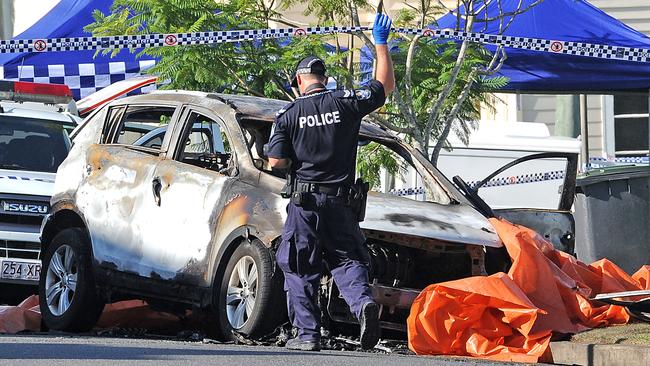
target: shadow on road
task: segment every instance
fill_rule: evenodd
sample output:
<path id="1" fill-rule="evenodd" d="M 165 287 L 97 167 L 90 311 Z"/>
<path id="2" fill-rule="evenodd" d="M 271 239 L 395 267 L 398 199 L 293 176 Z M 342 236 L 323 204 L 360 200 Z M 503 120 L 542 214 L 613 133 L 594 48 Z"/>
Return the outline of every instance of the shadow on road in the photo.
<path id="1" fill-rule="evenodd" d="M 254 346 L 239 350 L 231 349 L 216 349 L 212 348 L 198 349 L 194 346 L 185 348 L 177 345 L 169 345 L 174 348 L 152 348 L 110 345 L 67 343 L 62 342 L 54 344 L 42 343 L 25 343 L 21 344 L 0 342 L 0 359 L 40 359 L 63 360 L 83 360 L 87 359 L 104 360 L 150 360 L 167 359 L 174 356 L 219 356 L 232 358 L 238 356 L 253 357 L 268 356 L 303 357 L 307 355 L 317 355 L 331 357 L 364 357 L 360 355 L 352 355 L 348 354 L 342 355 L 323 353 L 288 351 L 278 348 L 278 351 L 262 350 L 256 350 Z"/>

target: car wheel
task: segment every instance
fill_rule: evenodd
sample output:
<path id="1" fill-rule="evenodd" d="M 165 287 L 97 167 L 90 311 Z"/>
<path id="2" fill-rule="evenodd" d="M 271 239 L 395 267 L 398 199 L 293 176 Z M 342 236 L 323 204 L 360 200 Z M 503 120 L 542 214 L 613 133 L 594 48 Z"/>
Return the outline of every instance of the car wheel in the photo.
<path id="1" fill-rule="evenodd" d="M 282 286 L 283 278 L 279 269 L 275 266 L 272 253 L 258 239 L 251 242 L 244 242 L 240 244 L 230 257 L 221 280 L 220 289 L 217 293 L 218 298 L 215 302 L 218 306 L 217 311 L 221 330 L 226 339 L 233 339 L 233 330 L 250 337 L 259 337 L 267 334 L 274 330 L 286 316 L 285 296 Z"/>
<path id="2" fill-rule="evenodd" d="M 46 250 L 42 261 L 43 266 L 39 283 L 39 294 L 40 310 L 45 324 L 49 329 L 73 332 L 81 332 L 90 330 L 96 323 L 101 313 L 104 303 L 98 296 L 92 271 L 90 246 L 84 232 L 77 228 L 70 228 L 62 231 L 55 236 Z"/>

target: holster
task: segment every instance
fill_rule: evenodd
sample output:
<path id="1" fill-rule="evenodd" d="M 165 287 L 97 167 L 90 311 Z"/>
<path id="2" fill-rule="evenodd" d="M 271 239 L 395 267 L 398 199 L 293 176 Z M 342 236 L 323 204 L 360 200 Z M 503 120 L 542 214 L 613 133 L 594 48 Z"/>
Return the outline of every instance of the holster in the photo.
<path id="1" fill-rule="evenodd" d="M 361 178 L 357 178 L 355 184 L 351 186 L 349 200 L 350 205 L 356 213 L 358 222 L 364 221 L 366 212 L 366 207 L 369 188 L 370 188 L 369 183 L 364 182 Z"/>
<path id="2" fill-rule="evenodd" d="M 290 202 L 297 206 L 302 206 L 307 203 L 310 196 L 308 192 L 300 191 L 297 188 L 297 180 L 294 172 L 288 171 L 285 185 L 281 191 L 281 197 L 290 199 Z"/>
<path id="3" fill-rule="evenodd" d="M 286 178 L 286 182 L 280 193 L 281 197 L 284 198 L 291 198 L 293 193 L 295 190 L 295 186 L 296 178 L 295 173 L 290 170 L 288 170 Z"/>

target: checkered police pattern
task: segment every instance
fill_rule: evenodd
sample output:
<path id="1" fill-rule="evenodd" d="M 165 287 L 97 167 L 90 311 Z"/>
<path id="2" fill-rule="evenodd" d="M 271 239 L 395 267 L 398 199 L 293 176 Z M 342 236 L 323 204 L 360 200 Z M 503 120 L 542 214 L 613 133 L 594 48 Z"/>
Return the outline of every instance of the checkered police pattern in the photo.
<path id="1" fill-rule="evenodd" d="M 510 36 L 465 32 L 446 29 L 440 30 L 422 31 L 428 33 L 423 35 L 435 37 L 462 40 L 467 40 L 473 42 L 503 46 L 509 48 L 522 49 L 534 51 L 556 53 L 586 57 L 641 62 L 650 62 L 650 49 L 633 48 L 599 44 L 540 39 L 535 38 Z"/>
<path id="2" fill-rule="evenodd" d="M 73 97 L 78 100 L 91 94 L 113 83 L 139 75 L 155 65 L 155 60 L 142 60 L 131 62 L 87 63 L 77 64 L 29 65 L 22 66 L 0 67 L 0 79 L 8 80 L 38 82 L 43 83 L 65 84 L 69 86 L 73 93 Z M 140 89 L 140 92 L 147 92 L 149 88 L 155 88 L 156 85 Z M 137 93 L 137 90 L 129 94 Z"/>
<path id="3" fill-rule="evenodd" d="M 390 190 L 389 193 L 390 194 L 397 196 L 407 196 L 414 195 L 423 194 L 427 191 L 422 187 L 416 187 L 414 188 L 407 188 Z"/>
<path id="4" fill-rule="evenodd" d="M 565 171 L 549 171 L 551 172 L 527 174 L 518 176 L 500 177 L 487 181 L 481 188 L 505 186 L 539 182 L 564 179 L 565 175 Z M 389 191 L 389 194 L 400 196 L 407 196 L 421 194 L 425 194 L 425 189 L 422 187 L 415 187 L 413 188 L 407 188 L 397 189 Z M 473 189 L 481 182 L 479 181 L 468 182 L 469 187 Z"/>
<path id="5" fill-rule="evenodd" d="M 484 184 L 481 188 L 504 186 L 547 181 L 564 179 L 565 175 L 565 171 L 550 171 L 552 172 L 539 173 L 535 173 L 516 176 L 501 177 L 490 180 Z M 474 182 L 469 182 L 468 184 L 471 188 L 475 188 L 480 183 L 478 180 Z"/>
<path id="6" fill-rule="evenodd" d="M 225 31 L 160 34 L 126 35 L 99 37 L 87 37 L 15 40 L 0 40 L 0 53 L 49 52 L 108 49 L 133 48 L 188 45 L 213 44 L 268 38 L 285 38 L 294 36 L 350 33 L 369 30 L 369 27 L 350 27 L 329 26 L 325 27 L 287 28 Z"/>
<path id="7" fill-rule="evenodd" d="M 589 168 L 601 168 L 614 165 L 627 165 L 631 164 L 638 165 L 650 165 L 650 157 L 628 157 L 608 158 L 594 157 L 590 159 Z"/>
<path id="8" fill-rule="evenodd" d="M 296 36 L 362 32 L 370 30 L 370 27 L 350 27 L 328 26 L 324 27 L 288 28 L 202 32 L 167 34 L 124 35 L 118 36 L 15 40 L 0 41 L 0 53 L 45 52 L 126 48 L 213 44 L 269 38 L 284 38 Z M 393 31 L 397 33 L 468 41 L 534 51 L 555 53 L 586 57 L 641 62 L 650 62 L 650 49 L 622 47 L 609 45 L 541 39 L 526 37 L 509 36 L 460 31 L 449 29 L 394 28 Z"/>

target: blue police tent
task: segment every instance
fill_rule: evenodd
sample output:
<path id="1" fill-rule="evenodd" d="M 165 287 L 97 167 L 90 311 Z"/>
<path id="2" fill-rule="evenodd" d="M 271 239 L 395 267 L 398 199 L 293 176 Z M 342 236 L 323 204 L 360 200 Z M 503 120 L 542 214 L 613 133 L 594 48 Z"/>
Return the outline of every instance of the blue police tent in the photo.
<path id="1" fill-rule="evenodd" d="M 71 88 L 75 99 L 79 99 L 113 83 L 140 74 L 155 65 L 156 60 L 147 54 L 140 57 L 128 50 L 122 50 L 115 58 L 108 55 L 95 55 L 95 51 L 82 51 L 6 54 L 0 54 L 0 79 L 66 84 Z M 35 24 L 24 32 L 13 38 L 18 39 L 33 39 L 89 36 L 82 28 L 93 22 L 92 13 L 97 8 L 105 14 L 109 13 L 113 0 L 61 0 L 54 8 Z"/>
<path id="2" fill-rule="evenodd" d="M 506 48 L 507 60 L 497 75 L 504 76 L 510 79 L 509 84 L 501 91 L 510 92 L 568 94 L 610 94 L 616 91 L 648 91 L 650 87 L 650 63 L 593 58 L 510 48 Z M 650 50 L 650 38 L 605 13 L 584 0 L 545 0 L 524 13 L 517 15 L 511 25 L 503 34 L 509 36 L 590 43 L 639 48 Z M 500 14 L 499 3 L 495 1 L 486 1 L 479 11 L 471 31 L 489 34 L 499 34 L 499 20 L 483 21 L 481 19 L 495 19 Z M 441 28 L 464 29 L 464 23 L 458 24 L 457 12 L 465 12 L 462 7 L 438 19 L 432 29 Z M 361 55 L 362 70 L 369 73 L 372 69 L 372 55 L 365 46 Z M 517 10 L 520 0 L 502 0 L 501 5 L 503 13 L 510 13 Z M 520 8 L 524 9 L 535 0 L 523 0 Z M 510 17 L 505 17 L 505 23 L 509 23 Z M 486 46 L 494 52 L 495 46 Z"/>
<path id="3" fill-rule="evenodd" d="M 507 59 L 499 74 L 507 77 L 511 80 L 504 90 L 528 92 L 581 93 L 590 93 L 637 90 L 650 90 L 650 63 L 593 58 L 508 48 Z M 580 42 L 639 48 L 650 50 L 650 38 L 610 16 L 584 0 L 545 0 L 524 13 L 516 16 L 504 35 L 554 40 Z M 499 29 L 499 20 L 485 22 L 480 20 L 496 18 L 500 12 L 498 1 L 489 1 L 480 11 L 472 30 L 489 34 L 497 34 Z M 458 18 L 453 12 L 438 19 L 438 28 L 457 28 Z M 504 13 L 516 11 L 519 0 L 505 0 L 501 2 Z M 521 5 L 524 9 L 535 0 L 524 0 Z"/>

